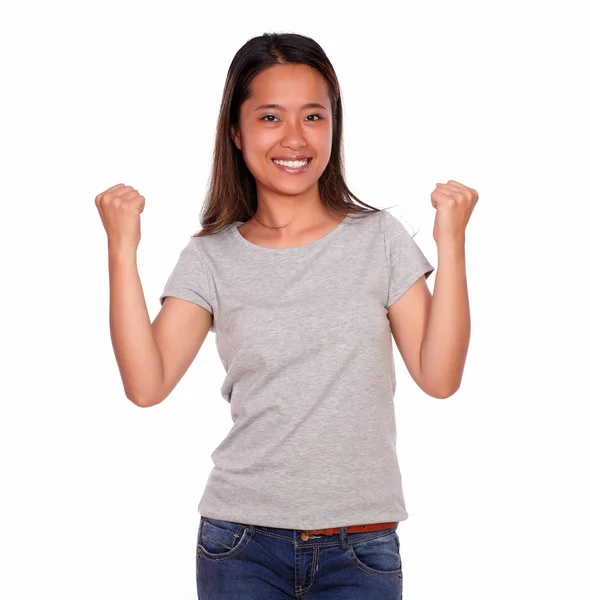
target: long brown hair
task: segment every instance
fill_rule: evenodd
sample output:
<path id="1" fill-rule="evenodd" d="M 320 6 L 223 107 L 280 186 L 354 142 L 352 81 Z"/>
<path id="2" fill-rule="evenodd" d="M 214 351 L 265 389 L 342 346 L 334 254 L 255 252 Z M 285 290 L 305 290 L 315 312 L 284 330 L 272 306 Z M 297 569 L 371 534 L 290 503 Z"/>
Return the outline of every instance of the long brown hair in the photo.
<path id="1" fill-rule="evenodd" d="M 212 168 L 208 183 L 208 189 L 201 213 L 201 230 L 191 237 L 202 236 L 218 232 L 237 221 L 244 222 L 253 217 L 257 208 L 257 196 L 255 179 L 248 169 L 241 153 L 231 138 L 231 126 L 238 127 L 241 104 L 252 95 L 251 82 L 258 73 L 274 65 L 293 64 L 304 64 L 316 69 L 324 78 L 328 85 L 332 108 L 333 126 L 332 150 L 329 162 L 318 181 L 320 199 L 327 213 L 333 216 L 342 217 L 349 213 L 362 213 L 371 214 L 382 210 L 363 202 L 350 191 L 344 179 L 342 104 L 340 86 L 332 65 L 320 45 L 311 38 L 296 33 L 265 33 L 247 41 L 234 56 L 227 74 L 217 125 Z M 355 204 L 352 199 L 358 201 L 362 206 Z"/>

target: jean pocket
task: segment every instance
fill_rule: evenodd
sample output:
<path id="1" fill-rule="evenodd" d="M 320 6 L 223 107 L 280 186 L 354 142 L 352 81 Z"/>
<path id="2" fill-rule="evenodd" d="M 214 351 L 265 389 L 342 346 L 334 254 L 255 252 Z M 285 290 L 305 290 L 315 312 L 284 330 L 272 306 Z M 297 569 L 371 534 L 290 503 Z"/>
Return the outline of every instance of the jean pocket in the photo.
<path id="1" fill-rule="evenodd" d="M 364 535 L 355 540 L 355 534 L 349 535 L 349 542 L 348 553 L 349 557 L 357 567 L 371 575 L 378 575 L 388 577 L 395 577 L 402 578 L 402 567 L 399 537 L 396 531 L 392 530 L 390 532 L 367 539 Z"/>
<path id="2" fill-rule="evenodd" d="M 247 526 L 239 523 L 205 517 L 201 517 L 201 520 L 198 537 L 198 554 L 210 558 L 219 559 L 228 558 L 238 553 L 245 545 L 249 540 L 251 536 L 251 531 Z"/>

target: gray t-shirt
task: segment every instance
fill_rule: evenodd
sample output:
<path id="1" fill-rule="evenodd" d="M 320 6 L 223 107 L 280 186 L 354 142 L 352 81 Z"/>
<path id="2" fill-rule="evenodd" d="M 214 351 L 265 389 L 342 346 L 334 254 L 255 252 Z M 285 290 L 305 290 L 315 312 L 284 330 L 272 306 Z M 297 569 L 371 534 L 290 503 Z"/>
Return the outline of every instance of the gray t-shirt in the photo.
<path id="1" fill-rule="evenodd" d="M 360 218 L 350 214 L 337 227 L 317 241 L 293 248 L 264 248 L 246 240 L 237 228 L 243 222 L 235 222 L 229 229 L 207 236 L 190 238 L 166 284 L 160 302 L 168 295 L 194 302 L 211 312 L 218 353 L 226 372 L 220 394 L 229 404 L 234 425 L 211 455 L 214 464 L 198 507 L 201 516 L 262 526 L 295 529 L 313 529 L 402 520 L 408 519 L 396 451 L 396 425 L 393 399 L 396 387 L 391 332 L 386 310 L 422 275 L 430 276 L 434 269 L 401 222 L 385 210 Z"/>

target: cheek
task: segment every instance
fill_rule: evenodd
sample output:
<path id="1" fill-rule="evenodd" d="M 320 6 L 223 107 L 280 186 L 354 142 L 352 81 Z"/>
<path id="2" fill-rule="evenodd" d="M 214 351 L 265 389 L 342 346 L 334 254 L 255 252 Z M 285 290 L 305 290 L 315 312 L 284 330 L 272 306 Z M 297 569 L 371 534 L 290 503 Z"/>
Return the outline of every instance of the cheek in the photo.
<path id="1" fill-rule="evenodd" d="M 332 145 L 332 130 L 331 126 L 327 125 L 321 130 L 317 130 L 314 135 L 308 138 L 310 143 L 317 149 L 318 153 L 325 154 L 330 154 Z"/>
<path id="2" fill-rule="evenodd" d="M 265 130 L 262 128 L 255 128 L 248 131 L 244 138 L 244 146 L 251 156 L 267 153 L 271 148 L 277 144 L 278 140 L 277 133 L 270 130 Z"/>
<path id="3" fill-rule="evenodd" d="M 320 137 L 319 135 L 315 141 L 310 140 L 317 152 L 318 156 L 325 167 L 329 161 L 331 155 L 332 149 L 332 139 L 331 130 L 325 130 Z"/>
<path id="4" fill-rule="evenodd" d="M 260 173 L 264 167 L 264 163 L 265 159 L 264 154 L 261 150 L 251 146 L 243 153 L 245 163 L 250 171 L 254 174 Z"/>
<path id="5" fill-rule="evenodd" d="M 254 167 L 258 164 L 263 164 L 272 148 L 276 146 L 278 142 L 275 136 L 268 132 L 259 132 L 253 135 L 249 135 L 243 145 L 243 153 L 246 163 L 250 166 Z"/>

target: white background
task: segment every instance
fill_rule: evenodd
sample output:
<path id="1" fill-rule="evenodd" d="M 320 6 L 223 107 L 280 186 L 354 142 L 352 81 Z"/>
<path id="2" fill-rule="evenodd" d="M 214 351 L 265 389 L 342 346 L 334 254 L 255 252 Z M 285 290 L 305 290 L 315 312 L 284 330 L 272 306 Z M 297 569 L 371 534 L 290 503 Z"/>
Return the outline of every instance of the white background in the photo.
<path id="1" fill-rule="evenodd" d="M 462 386 L 450 399 L 427 397 L 410 378 L 396 347 L 398 450 L 409 518 L 399 525 L 406 600 L 436 600 L 588 598 L 589 491 L 587 290 L 589 169 L 588 23 L 581 2 L 266 3 L 268 2 L 5 2 L 0 13 L 1 96 L 1 215 L 2 317 L 0 596 L 12 600 L 52 597 L 67 599 L 196 599 L 195 562 L 199 501 L 212 465 L 210 455 L 231 427 L 230 407 L 219 394 L 224 375 L 211 332 L 192 366 L 172 394 L 160 405 L 142 410 L 126 399 L 110 340 L 107 238 L 95 205 L 95 195 L 118 183 L 135 186 L 146 199 L 137 264 L 152 321 L 160 309 L 158 297 L 188 237 L 200 229 L 198 217 L 205 193 L 222 90 L 231 58 L 248 39 L 269 31 L 301 33 L 313 37 L 327 53 L 342 85 L 346 168 L 349 187 L 362 200 L 380 208 L 393 205 L 430 261 L 438 264 L 430 196 L 435 184 L 453 179 L 479 190 L 479 200 L 467 229 L 467 267 L 473 331 Z"/>

